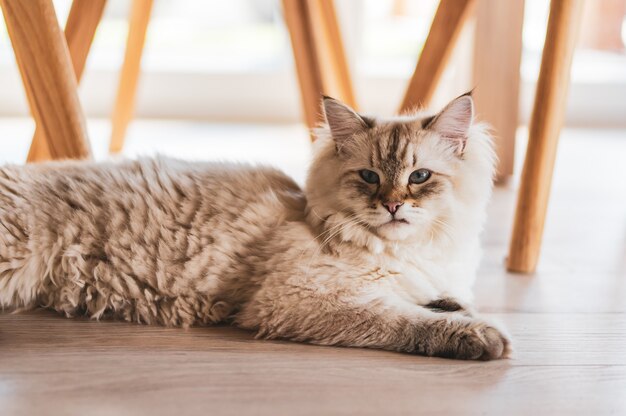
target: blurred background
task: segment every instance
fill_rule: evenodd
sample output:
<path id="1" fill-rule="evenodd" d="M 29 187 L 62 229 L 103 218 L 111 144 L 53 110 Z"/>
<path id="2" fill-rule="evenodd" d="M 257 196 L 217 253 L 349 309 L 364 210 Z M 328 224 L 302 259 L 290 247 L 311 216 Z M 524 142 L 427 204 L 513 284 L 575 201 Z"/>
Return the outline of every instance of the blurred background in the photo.
<path id="1" fill-rule="evenodd" d="M 134 120 L 127 133 L 124 155 L 163 153 L 190 159 L 241 159 L 278 164 L 301 180 L 309 151 L 308 133 L 302 122 L 302 113 L 290 42 L 278 0 L 178 1 L 156 0 L 148 29 Z M 336 0 L 336 7 L 357 97 L 364 113 L 391 114 L 397 109 L 428 32 L 438 0 Z M 626 141 L 626 19 L 626 0 L 588 1 L 578 48 L 574 61 L 566 124 L 569 129 L 593 129 L 596 137 L 599 128 Z M 109 0 L 95 38 L 80 88 L 80 97 L 89 122 L 89 131 L 95 158 L 106 158 L 110 129 L 109 118 L 113 107 L 127 33 L 130 2 L 126 0 Z M 29 115 L 24 91 L 5 26 L 0 24 L 0 139 L 3 143 L 0 162 L 22 163 L 25 159 L 34 127 Z M 544 40 L 549 2 L 542 0 L 527 0 L 525 6 L 521 74 L 518 146 L 524 146 L 525 126 L 529 118 Z M 473 86 L 472 68 L 474 24 L 465 29 L 433 103 L 437 107 Z M 54 2 L 60 22 L 64 22 L 71 5 L 71 0 L 58 0 Z M 494 56 L 493 65 L 498 65 L 498 58 Z"/>

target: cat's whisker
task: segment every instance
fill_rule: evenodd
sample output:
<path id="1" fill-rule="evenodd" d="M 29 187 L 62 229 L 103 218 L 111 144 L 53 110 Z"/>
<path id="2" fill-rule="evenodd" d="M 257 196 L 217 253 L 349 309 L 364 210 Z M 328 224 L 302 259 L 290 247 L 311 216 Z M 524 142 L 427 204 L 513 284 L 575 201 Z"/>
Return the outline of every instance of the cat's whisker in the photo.
<path id="1" fill-rule="evenodd" d="M 342 232 L 346 231 L 346 227 L 355 226 L 358 224 L 363 225 L 367 225 L 358 218 L 358 214 L 352 214 L 344 220 L 330 229 L 334 231 L 327 236 L 317 248 L 311 257 L 307 266 L 307 275 L 310 270 L 310 266 L 313 260 L 318 257 L 318 256 L 326 245 L 335 237 Z M 342 245 L 345 242 L 339 241 L 338 246 Z"/>
<path id="2" fill-rule="evenodd" d="M 323 224 L 327 220 L 321 217 L 320 216 L 314 208 L 312 208 L 309 212 L 313 213 Z"/>
<path id="3" fill-rule="evenodd" d="M 356 219 L 356 213 L 355 215 L 351 217 L 347 220 L 343 222 L 328 236 L 325 239 L 320 245 L 321 249 L 322 248 L 328 243 L 337 235 L 342 231 L 343 227 L 350 224 L 351 223 Z"/>
<path id="4" fill-rule="evenodd" d="M 339 227 L 346 222 L 350 221 L 352 219 L 349 217 L 336 224 L 335 224 L 329 228 L 323 231 L 312 239 L 312 240 L 308 242 L 301 252 L 299 257 L 298 260 L 301 260 L 300 259 L 312 244 L 316 243 L 318 239 L 322 238 L 325 234 L 333 232 L 335 229 Z M 352 214 L 355 215 L 357 214 Z"/>
<path id="5" fill-rule="evenodd" d="M 450 241 L 454 240 L 453 232 L 454 232 L 453 228 L 446 222 L 445 221 L 435 217 L 431 219 L 432 223 L 436 226 L 437 226 L 438 230 L 442 232 Z M 431 227 L 431 231 L 434 235 L 434 229 L 433 231 Z"/>
<path id="6" fill-rule="evenodd" d="M 317 258 L 323 249 L 326 244 L 335 236 L 341 231 L 342 227 L 354 220 L 357 216 L 357 214 L 351 214 L 351 215 L 321 233 L 312 240 L 307 246 L 307 247 L 314 243 L 325 234 L 328 234 L 328 236 L 324 237 L 324 241 L 320 243 L 310 258 L 307 267 L 307 275 L 308 273 L 313 259 Z M 306 249 L 302 251 L 300 258 L 306 251 Z"/>
<path id="7" fill-rule="evenodd" d="M 362 225 L 358 222 L 353 222 L 345 224 L 342 227 L 333 237 L 341 233 L 345 234 L 347 232 L 358 225 Z M 336 244 L 338 248 L 339 247 L 343 245 L 348 243 L 348 241 L 340 239 Z"/>

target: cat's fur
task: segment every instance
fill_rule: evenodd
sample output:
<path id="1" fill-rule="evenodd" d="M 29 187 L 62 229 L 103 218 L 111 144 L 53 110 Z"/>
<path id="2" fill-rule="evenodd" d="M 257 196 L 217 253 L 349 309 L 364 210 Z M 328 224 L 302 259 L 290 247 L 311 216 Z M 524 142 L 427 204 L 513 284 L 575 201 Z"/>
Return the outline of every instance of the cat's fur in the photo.
<path id="1" fill-rule="evenodd" d="M 0 304 L 3 308 L 48 307 L 70 316 L 110 317 L 131 321 L 176 326 L 209 324 L 225 321 L 256 331 L 259 337 L 288 339 L 319 344 L 377 348 L 429 355 L 469 359 L 494 359 L 507 356 L 509 342 L 499 329 L 479 317 L 470 308 L 472 284 L 479 257 L 479 235 L 491 190 L 494 159 L 491 143 L 483 125 L 473 123 L 473 106 L 470 94 L 455 99 L 437 116 L 411 115 L 388 120 L 365 118 L 334 99 L 323 100 L 328 123 L 318 131 L 315 154 L 304 193 L 292 180 L 277 170 L 232 164 L 190 163 L 163 158 L 113 163 L 64 162 L 0 168 Z M 410 173 L 421 168 L 433 170 L 432 177 L 421 185 L 408 184 Z M 358 173 L 364 168 L 376 172 L 380 178 L 379 184 L 368 184 Z M 404 202 L 393 217 L 381 203 Z"/>

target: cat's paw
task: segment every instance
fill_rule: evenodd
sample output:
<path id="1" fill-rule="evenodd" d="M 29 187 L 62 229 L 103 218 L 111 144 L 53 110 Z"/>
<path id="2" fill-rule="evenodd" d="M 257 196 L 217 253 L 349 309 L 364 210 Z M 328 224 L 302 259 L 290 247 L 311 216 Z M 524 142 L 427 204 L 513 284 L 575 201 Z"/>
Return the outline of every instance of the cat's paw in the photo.
<path id="1" fill-rule="evenodd" d="M 452 335 L 448 340 L 443 352 L 442 356 L 456 359 L 475 360 L 481 360 L 485 361 L 506 358 L 511 354 L 511 345 L 509 340 L 502 330 L 498 329 L 495 325 L 481 320 L 473 320 L 468 324 L 463 326 L 454 331 Z"/>

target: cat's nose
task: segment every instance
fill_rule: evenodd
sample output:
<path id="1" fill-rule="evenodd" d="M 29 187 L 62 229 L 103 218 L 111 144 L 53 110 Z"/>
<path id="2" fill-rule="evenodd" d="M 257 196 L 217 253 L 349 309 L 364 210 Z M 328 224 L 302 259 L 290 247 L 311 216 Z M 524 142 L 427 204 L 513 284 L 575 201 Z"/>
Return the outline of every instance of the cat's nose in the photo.
<path id="1" fill-rule="evenodd" d="M 396 212 L 399 208 L 399 207 L 403 205 L 403 202 L 383 202 L 382 205 L 392 214 L 396 213 Z"/>

